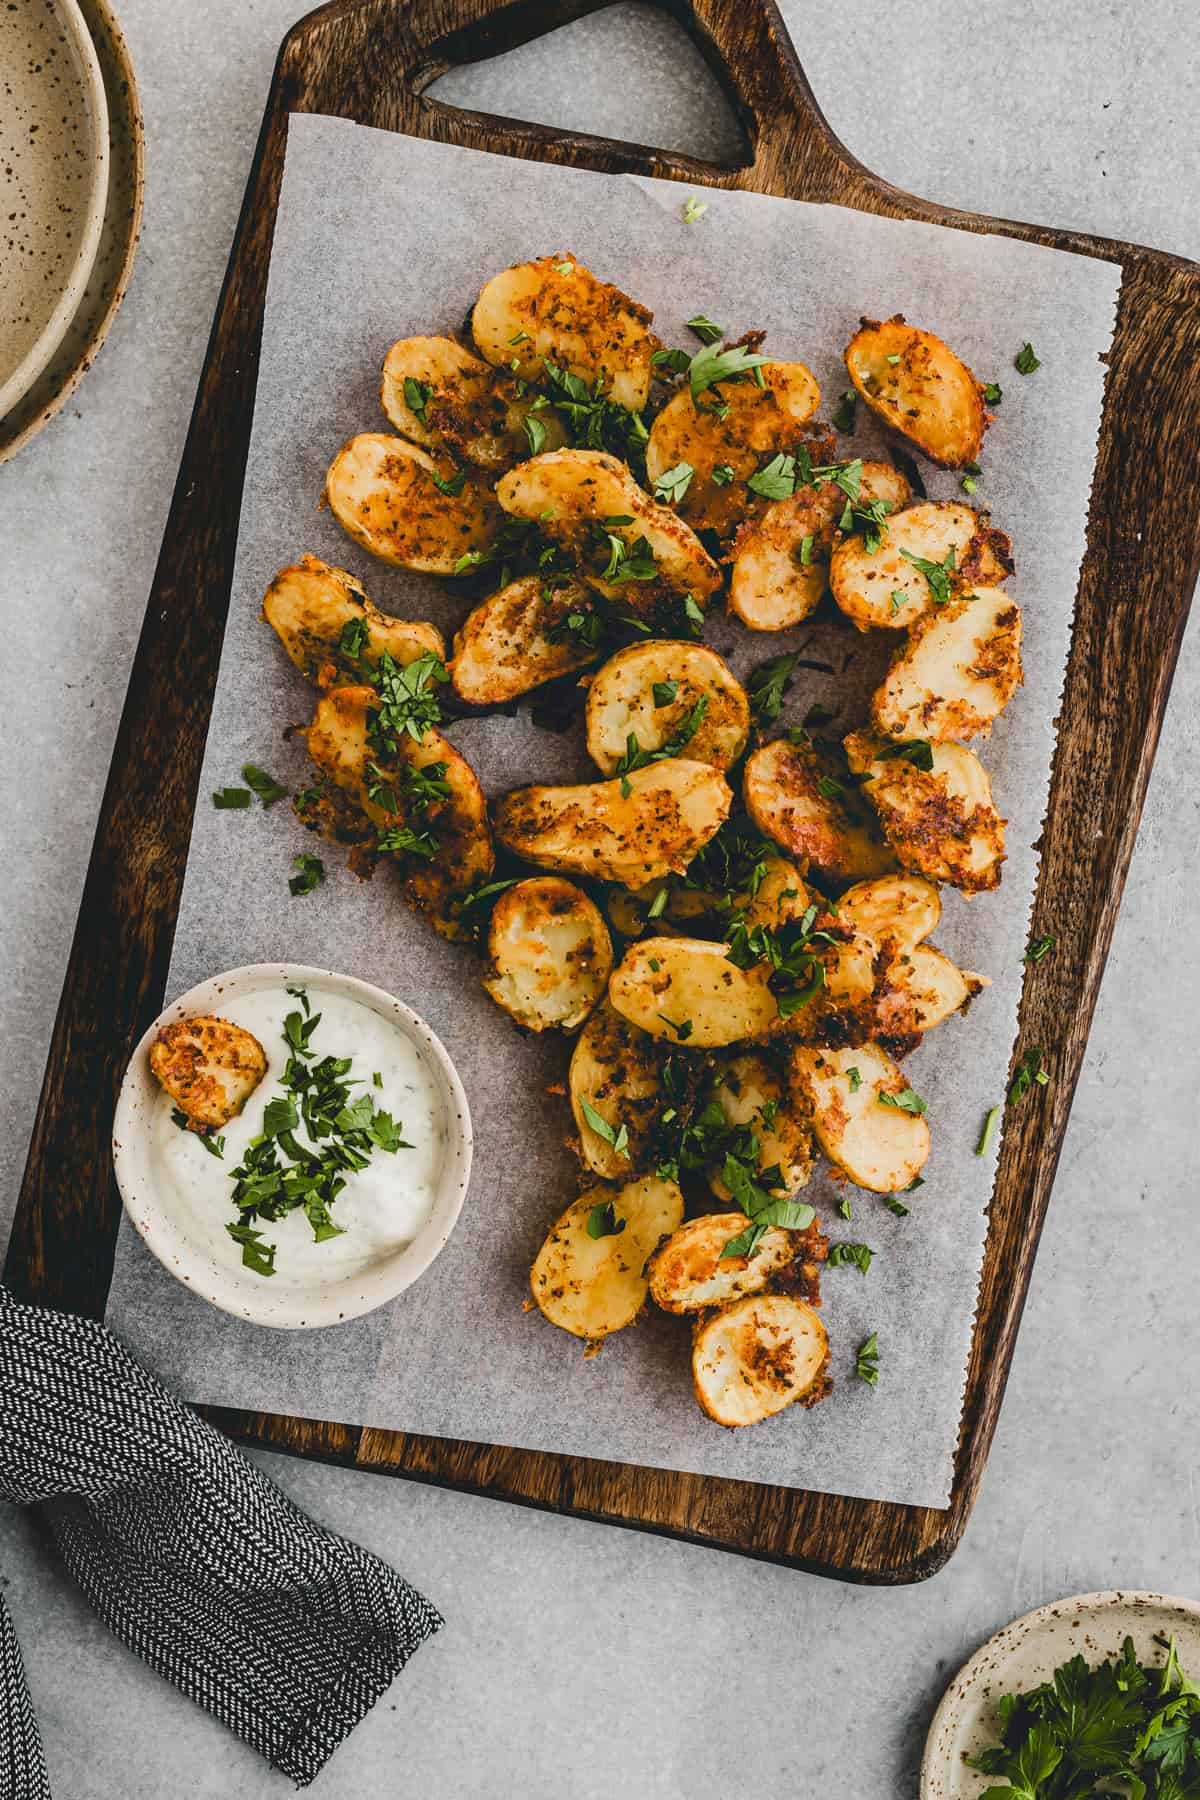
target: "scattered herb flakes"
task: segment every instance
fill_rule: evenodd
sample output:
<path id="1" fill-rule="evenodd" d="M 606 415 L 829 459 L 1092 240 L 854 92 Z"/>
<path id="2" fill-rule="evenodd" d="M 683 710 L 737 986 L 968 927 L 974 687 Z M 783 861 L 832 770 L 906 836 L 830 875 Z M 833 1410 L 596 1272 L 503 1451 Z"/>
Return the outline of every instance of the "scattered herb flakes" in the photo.
<path id="1" fill-rule="evenodd" d="M 625 1230 L 627 1221 L 616 1217 L 613 1200 L 607 1200 L 594 1205 L 589 1211 L 586 1223 L 587 1234 L 594 1239 L 618 1235 Z"/>
<path id="2" fill-rule="evenodd" d="M 695 472 L 693 466 L 686 461 L 681 461 L 672 468 L 665 471 L 655 480 L 653 490 L 655 497 L 665 502 L 677 503 L 683 499 L 692 481 Z"/>
<path id="3" fill-rule="evenodd" d="M 1032 344 L 1026 341 L 1014 359 L 1014 365 L 1020 374 L 1029 375 L 1042 365 L 1034 350 Z"/>
<path id="4" fill-rule="evenodd" d="M 863 1276 L 867 1274 L 875 1253 L 870 1247 L 862 1243 L 840 1242 L 831 1245 L 828 1252 L 827 1263 L 828 1267 L 853 1266 L 858 1268 Z"/>
<path id="5" fill-rule="evenodd" d="M 1043 1052 L 1040 1048 L 1032 1048 L 1025 1051 L 1018 1065 L 1008 1092 L 1008 1104 L 1014 1106 L 1020 1103 L 1035 1083 L 1041 1086 L 1049 1085 L 1050 1075 L 1042 1068 Z"/>
<path id="6" fill-rule="evenodd" d="M 244 810 L 250 808 L 252 801 L 252 794 L 247 788 L 229 786 L 213 792 L 212 799 L 215 808 L 222 810 Z"/>
<path id="7" fill-rule="evenodd" d="M 904 1193 L 914 1192 L 925 1184 L 925 1178 L 918 1174 L 900 1191 Z"/>
<path id="8" fill-rule="evenodd" d="M 844 433 L 853 432 L 855 424 L 857 396 L 854 390 L 845 390 L 832 416 L 832 423 L 835 429 Z"/>
<path id="9" fill-rule="evenodd" d="M 266 1244 L 263 1234 L 251 1225 L 227 1223 L 225 1229 L 232 1239 L 242 1247 L 242 1264 L 253 1272 L 265 1277 L 272 1277 L 275 1273 L 276 1244 Z"/>
<path id="10" fill-rule="evenodd" d="M 526 416 L 523 422 L 523 428 L 530 447 L 531 454 L 535 456 L 539 454 L 545 445 L 547 434 L 547 428 L 543 421 L 537 417 L 535 413 L 531 411 Z"/>
<path id="11" fill-rule="evenodd" d="M 906 1217 L 910 1215 L 910 1209 L 894 1194 L 884 1195 L 884 1203 L 890 1213 L 897 1217 Z"/>
<path id="12" fill-rule="evenodd" d="M 990 382 L 983 385 L 982 396 L 986 404 L 991 405 L 999 404 L 1003 397 L 1003 390 L 998 384 Z"/>
<path id="13" fill-rule="evenodd" d="M 242 778 L 264 806 L 268 808 L 287 796 L 288 790 L 268 773 L 253 763 L 248 763 L 242 767 Z"/>
<path id="14" fill-rule="evenodd" d="M 715 323 L 702 314 L 698 314 L 687 321 L 687 326 L 705 346 L 709 346 L 721 341 L 725 334 L 723 327 Z"/>
<path id="15" fill-rule="evenodd" d="M 494 903 L 499 894 L 517 884 L 521 877 L 514 877 L 488 883 L 474 890 L 465 897 L 459 910 L 460 919 L 470 911 L 483 907 L 490 901 Z"/>
<path id="16" fill-rule="evenodd" d="M 676 679 L 669 679 L 663 682 L 655 682 L 652 687 L 653 700 L 656 707 L 664 707 L 673 703 L 677 696 L 679 684 Z"/>
<path id="17" fill-rule="evenodd" d="M 847 1069 L 847 1076 L 850 1092 L 854 1093 L 858 1091 L 862 1084 L 862 1079 L 860 1071 L 857 1067 L 853 1066 Z"/>
<path id="18" fill-rule="evenodd" d="M 750 672 L 747 685 L 752 717 L 757 725 L 762 726 L 775 722 L 780 716 L 785 695 L 789 688 L 792 674 L 799 660 L 799 653 L 788 653 L 763 662 Z"/>
<path id="19" fill-rule="evenodd" d="M 649 751 L 643 749 L 635 732 L 627 735 L 625 751 L 614 769 L 614 775 L 620 778 L 622 796 L 626 798 L 631 790 L 627 777 L 630 772 L 663 760 L 668 760 L 679 756 L 698 731 L 707 712 L 709 697 L 703 693 L 681 720 L 675 732 L 657 750 Z"/>
<path id="20" fill-rule="evenodd" d="M 877 1334 L 872 1333 L 857 1350 L 855 1373 L 858 1378 L 872 1387 L 877 1386 L 879 1375 L 879 1358 Z"/>
<path id="21" fill-rule="evenodd" d="M 669 883 L 664 882 L 657 890 L 647 910 L 647 920 L 654 920 L 660 917 L 665 910 L 670 893 Z"/>
<path id="22" fill-rule="evenodd" d="M 840 1217 L 844 1220 L 848 1222 L 852 1220 L 852 1207 L 851 1198 L 844 1196 L 838 1200 L 836 1209 Z"/>
<path id="23" fill-rule="evenodd" d="M 566 260 L 556 263 L 554 266 L 556 272 L 563 276 L 571 274 L 575 267 L 574 261 Z"/>
<path id="24" fill-rule="evenodd" d="M 288 884 L 290 893 L 295 897 L 310 893 L 325 880 L 325 869 L 323 861 L 317 856 L 306 853 L 302 853 L 293 857 L 293 862 L 298 872 L 290 878 Z"/>
<path id="25" fill-rule="evenodd" d="M 806 568 L 811 566 L 814 538 L 813 534 L 804 534 L 801 540 L 799 555 L 799 559 L 801 566 Z"/>
<path id="26" fill-rule="evenodd" d="M 923 1115 L 927 1110 L 927 1104 L 909 1085 L 897 1093 L 880 1092 L 877 1098 L 880 1105 L 909 1113 L 915 1116 Z"/>
<path id="27" fill-rule="evenodd" d="M 641 535 L 629 546 L 616 533 L 608 532 L 609 559 L 599 578 L 604 581 L 618 584 L 628 581 L 654 581 L 658 572 L 649 541 Z"/>
<path id="28" fill-rule="evenodd" d="M 941 565 L 914 554 L 903 548 L 899 552 L 901 557 L 913 565 L 925 577 L 935 603 L 945 603 L 951 598 L 951 578 L 956 568 L 954 547 L 950 547 Z"/>
<path id="29" fill-rule="evenodd" d="M 443 477 L 435 473 L 432 478 L 434 485 L 440 493 L 449 497 L 459 497 L 463 492 L 466 481 L 466 470 L 460 469 L 449 477 Z M 532 421 L 528 418 L 525 422 L 527 431 Z M 544 428 L 540 428 L 544 439 Z"/>
<path id="30" fill-rule="evenodd" d="M 426 405 L 432 393 L 432 387 L 428 384 L 423 383 L 410 376 L 405 378 L 403 384 L 404 403 L 423 425 L 427 425 L 426 412 Z"/>
<path id="31" fill-rule="evenodd" d="M 899 611 L 906 601 L 908 597 L 902 590 L 892 590 L 889 596 L 889 602 L 890 612 L 894 615 Z"/>
<path id="32" fill-rule="evenodd" d="M 685 200 L 682 207 L 682 219 L 685 224 L 693 224 L 705 215 L 709 209 L 709 204 L 690 194 Z"/>
<path id="33" fill-rule="evenodd" d="M 768 365 L 772 359 L 738 344 L 721 352 L 714 344 L 701 348 L 691 360 L 689 367 L 689 384 L 693 400 L 719 381 L 751 373 L 754 369 Z"/>
<path id="34" fill-rule="evenodd" d="M 619 1128 L 615 1128 L 595 1108 L 587 1099 L 581 1097 L 580 1105 L 587 1123 L 591 1130 L 612 1148 L 616 1154 L 628 1159 L 628 1135 L 626 1126 L 622 1123 Z"/>
<path id="35" fill-rule="evenodd" d="M 771 501 L 789 498 L 794 494 L 796 486 L 796 459 L 790 455 L 779 453 L 773 457 L 747 481 L 747 487 L 753 492 Z"/>
<path id="36" fill-rule="evenodd" d="M 988 1112 L 985 1119 L 975 1153 L 979 1157 L 984 1157 L 988 1152 L 994 1139 L 997 1124 L 1002 1108 L 998 1105 L 994 1105 Z"/>
<path id="37" fill-rule="evenodd" d="M 364 618 L 356 617 L 346 621 L 340 632 L 337 647 L 339 652 L 352 661 L 359 661 L 369 642 L 369 633 Z"/>
<path id="38" fill-rule="evenodd" d="M 1031 941 L 1025 954 L 1024 961 L 1028 963 L 1041 963 L 1055 947 L 1057 942 L 1056 936 L 1052 934 L 1046 934 Z"/>
<path id="39" fill-rule="evenodd" d="M 824 799 L 836 799 L 845 793 L 844 785 L 831 776 L 823 775 L 818 778 L 817 786 L 818 792 Z"/>
<path id="40" fill-rule="evenodd" d="M 660 1012 L 656 1016 L 676 1033 L 677 1038 L 681 1041 L 685 1041 L 692 1036 L 694 1028 L 693 1021 L 689 1019 L 677 1021 Z"/>
<path id="41" fill-rule="evenodd" d="M 932 772 L 934 766 L 933 747 L 929 740 L 916 739 L 889 745 L 877 751 L 875 759 L 879 761 L 902 759 L 910 762 L 925 772 Z"/>
<path id="42" fill-rule="evenodd" d="M 728 464 L 718 464 L 711 470 L 711 479 L 716 486 L 722 487 L 731 483 L 734 478 L 735 472 L 732 466 Z"/>

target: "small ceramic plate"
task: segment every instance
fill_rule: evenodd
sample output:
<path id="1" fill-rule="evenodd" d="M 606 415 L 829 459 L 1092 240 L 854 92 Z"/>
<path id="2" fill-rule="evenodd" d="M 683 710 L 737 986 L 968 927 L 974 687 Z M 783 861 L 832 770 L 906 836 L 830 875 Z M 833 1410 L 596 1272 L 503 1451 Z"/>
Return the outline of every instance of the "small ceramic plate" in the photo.
<path id="1" fill-rule="evenodd" d="M 328 1326 L 372 1311 L 407 1289 L 438 1256 L 454 1228 L 467 1190 L 472 1157 L 472 1131 L 467 1100 L 454 1065 L 439 1039 L 416 1013 L 387 992 L 350 976 L 300 965 L 250 965 L 211 977 L 187 992 L 162 1013 L 138 1043 L 123 1080 L 114 1121 L 113 1168 L 127 1214 L 150 1250 L 173 1276 L 218 1307 L 250 1322 L 286 1329 Z M 334 1254 L 323 1269 L 319 1258 L 293 1259 L 290 1268 L 281 1243 L 275 1274 L 269 1278 L 244 1268 L 224 1228 L 238 1217 L 232 1203 L 209 1210 L 162 1178 L 161 1152 L 155 1148 L 164 1109 L 171 1106 L 150 1070 L 149 1051 L 161 1027 L 200 1013 L 238 1019 L 238 1002 L 280 996 L 288 988 L 304 988 L 316 1013 L 324 996 L 351 1000 L 399 1030 L 416 1050 L 439 1100 L 445 1130 L 440 1152 L 428 1175 L 435 1195 L 427 1218 L 408 1242 L 347 1232 L 333 1243 L 356 1254 L 352 1260 Z M 267 1236 L 303 1223 L 298 1217 L 259 1227 Z M 354 1044 L 332 1046 L 336 1054 L 354 1054 Z M 274 1066 L 281 1058 L 277 1047 L 265 1045 Z M 404 1181 L 403 1150 L 396 1164 L 397 1179 Z M 275 1088 L 271 1070 L 263 1080 Z"/>
<path id="2" fill-rule="evenodd" d="M 998 1741 L 997 1710 L 1001 1695 L 1026 1691 L 1052 1678 L 1055 1668 L 1079 1652 L 1091 1664 L 1120 1655 L 1125 1636 L 1132 1637 L 1141 1662 L 1160 1665 L 1165 1657 L 1155 1638 L 1176 1638 L 1182 1667 L 1194 1676 L 1200 1668 L 1200 1603 L 1147 1592 L 1109 1591 L 1079 1596 L 1042 1607 L 1007 1626 L 975 1653 L 951 1683 L 935 1714 L 926 1743 L 921 1772 L 920 1800 L 975 1800 L 989 1786 L 989 1778 L 967 1768 L 963 1759 Z"/>
<path id="3" fill-rule="evenodd" d="M 88 279 L 56 350 L 22 399 L 0 415 L 0 464 L 16 454 L 59 412 L 89 370 L 108 333 L 129 284 L 140 229 L 144 180 L 144 136 L 137 85 L 130 57 L 108 0 L 78 0 L 102 74 L 108 119 L 108 166 L 107 191 L 97 253 Z M 6 259 L 0 249 L 0 270 Z"/>
<path id="4" fill-rule="evenodd" d="M 106 93 L 97 53 L 76 0 L 11 0 L 0 12 L 0 219 L 4 279 L 0 287 L 0 418 L 22 400 L 56 351 L 79 304 L 97 256 L 108 191 L 109 130 Z"/>

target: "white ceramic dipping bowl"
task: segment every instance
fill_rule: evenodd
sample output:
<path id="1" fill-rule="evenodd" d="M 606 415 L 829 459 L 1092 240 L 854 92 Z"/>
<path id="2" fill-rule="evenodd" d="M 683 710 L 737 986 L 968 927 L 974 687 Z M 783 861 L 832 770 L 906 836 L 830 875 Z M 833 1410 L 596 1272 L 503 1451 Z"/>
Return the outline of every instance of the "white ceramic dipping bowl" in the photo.
<path id="1" fill-rule="evenodd" d="M 222 1310 L 254 1323 L 284 1329 L 320 1328 L 358 1317 L 393 1299 L 414 1283 L 443 1249 L 456 1223 L 467 1190 L 472 1158 L 472 1129 L 466 1096 L 454 1065 L 439 1039 L 417 1014 L 383 989 L 343 974 L 293 964 L 257 964 L 214 975 L 182 995 L 159 1016 L 139 1041 L 124 1077 L 115 1114 L 113 1142 L 114 1170 L 126 1212 L 150 1251 L 176 1279 Z M 286 1258 L 280 1255 L 274 1277 L 266 1278 L 240 1266 L 224 1227 L 237 1218 L 235 1208 L 202 1212 L 157 1176 L 153 1128 L 166 1098 L 150 1070 L 149 1051 L 161 1027 L 199 1013 L 237 1018 L 237 1000 L 268 990 L 276 993 L 288 987 L 306 989 L 315 1013 L 326 995 L 356 1002 L 399 1031 L 417 1051 L 442 1106 L 443 1142 L 430 1213 L 411 1241 L 364 1261 L 347 1273 L 325 1275 L 310 1264 L 301 1277 L 289 1277 Z M 354 1045 L 332 1044 L 319 1048 L 352 1055 Z"/>

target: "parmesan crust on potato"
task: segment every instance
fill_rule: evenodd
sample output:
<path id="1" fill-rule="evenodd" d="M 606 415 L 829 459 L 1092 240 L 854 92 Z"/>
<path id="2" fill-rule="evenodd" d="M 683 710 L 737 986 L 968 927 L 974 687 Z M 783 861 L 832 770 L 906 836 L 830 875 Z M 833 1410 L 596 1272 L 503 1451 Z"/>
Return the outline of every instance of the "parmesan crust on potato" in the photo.
<path id="1" fill-rule="evenodd" d="M 701 645 L 673 640 L 649 640 L 633 644 L 610 657 L 595 674 L 588 689 L 586 723 L 588 752 L 604 774 L 612 775 L 629 752 L 632 738 L 640 752 L 655 753 L 674 743 L 681 755 L 724 771 L 743 753 L 749 734 L 750 712 L 746 692 L 717 654 Z"/>
<path id="2" fill-rule="evenodd" d="M 650 330 L 653 314 L 610 284 L 603 282 L 569 253 L 515 265 L 491 278 L 482 289 L 471 313 L 471 331 L 481 356 L 530 383 L 544 381 L 547 359 L 581 379 L 620 406 L 639 413 L 649 399 L 653 352 L 658 344 Z"/>
<path id="3" fill-rule="evenodd" d="M 601 653 L 564 628 L 567 617 L 591 607 L 591 592 L 572 578 L 552 585 L 536 574 L 517 578 L 480 603 L 468 616 L 455 636 L 450 674 L 455 693 L 470 705 L 496 705 L 505 703 L 549 681 L 587 667 L 599 660 Z"/>
<path id="4" fill-rule="evenodd" d="M 599 908 L 579 887 L 559 877 L 545 876 L 520 882 L 500 896 L 493 907 L 487 942 L 488 965 L 481 982 L 488 993 L 521 1027 L 534 1032 L 555 1028 L 570 1032 L 578 1028 L 604 994 L 612 966 L 612 944 Z"/>
<path id="5" fill-rule="evenodd" d="M 838 903 L 838 918 L 881 945 L 890 944 L 898 953 L 910 950 L 932 934 L 940 921 L 942 910 L 938 888 L 934 883 L 919 876 L 897 873 L 858 883 L 843 894 Z"/>
<path id="6" fill-rule="evenodd" d="M 189 1128 L 201 1134 L 220 1128 L 240 1113 L 267 1071 L 267 1057 L 260 1042 L 248 1030 L 218 1016 L 198 1015 L 165 1025 L 159 1031 L 149 1053 L 150 1068 L 157 1081 L 186 1117 Z"/>
<path id="7" fill-rule="evenodd" d="M 808 1095 L 770 1062 L 764 1053 L 753 1049 L 714 1058 L 714 1078 L 707 1097 L 718 1107 L 730 1126 L 749 1128 L 757 1142 L 756 1166 L 759 1172 L 779 1170 L 772 1190 L 790 1196 L 812 1177 L 814 1151 Z M 718 1198 L 726 1202 L 732 1198 L 724 1179 L 721 1161 L 708 1169 L 709 1186 Z"/>
<path id="8" fill-rule="evenodd" d="M 276 574 L 264 596 L 263 615 L 278 635 L 289 658 L 306 678 L 322 687 L 362 680 L 364 673 L 376 669 L 385 654 L 404 667 L 428 653 L 443 659 L 445 647 L 441 632 L 429 622 L 409 622 L 383 613 L 371 602 L 355 577 L 310 554 Z"/>
<path id="9" fill-rule="evenodd" d="M 832 884 L 854 882 L 885 873 L 897 862 L 869 809 L 865 807 L 832 756 L 816 745 L 793 743 L 782 737 L 758 748 L 745 762 L 744 800 L 753 822 L 803 867 L 809 865 Z"/>
<path id="10" fill-rule="evenodd" d="M 874 727 L 885 736 L 903 740 L 926 738 L 936 742 L 962 742 L 987 733 L 1022 681 L 1021 647 L 1022 621 L 1019 606 L 1000 588 L 974 588 L 923 617 L 913 626 L 871 703 Z"/>
<path id="11" fill-rule="evenodd" d="M 666 1057 L 662 1046 L 619 1015 L 607 1000 L 603 1000 L 587 1021 L 574 1046 L 568 1078 L 569 1095 L 583 1161 L 596 1175 L 613 1180 L 651 1166 L 659 1115 L 667 1104 L 662 1091 L 662 1072 Z M 607 1137 L 588 1120 L 588 1108 L 607 1124 L 611 1135 Z M 624 1127 L 626 1141 L 620 1152 L 613 1145 Z"/>
<path id="12" fill-rule="evenodd" d="M 516 377 L 477 358 L 451 338 L 418 336 L 397 341 L 390 349 L 383 366 L 380 402 L 389 420 L 402 435 L 426 449 L 448 451 L 473 466 L 499 473 L 531 453 L 530 439 L 523 425 L 535 406 L 536 395 L 521 392 Z M 543 407 L 538 412 L 546 446 L 556 448 L 567 440 L 558 415 Z"/>
<path id="13" fill-rule="evenodd" d="M 530 1280 L 534 1302 L 549 1322 L 592 1345 L 633 1323 L 644 1307 L 649 1287 L 644 1272 L 647 1259 L 661 1238 L 678 1228 L 683 1216 L 683 1197 L 676 1183 L 645 1175 L 617 1186 L 595 1186 L 575 1200 L 552 1228 L 533 1263 Z M 588 1226 L 593 1216 L 604 1228 L 596 1235 Z"/>
<path id="14" fill-rule="evenodd" d="M 832 1386 L 826 1378 L 829 1339 L 821 1320 L 809 1304 L 786 1294 L 755 1294 L 700 1317 L 693 1340 L 693 1374 L 696 1397 L 703 1411 L 717 1423 L 734 1429 L 759 1422 L 798 1402 L 808 1408 L 824 1398 Z"/>
<path id="15" fill-rule="evenodd" d="M 963 503 L 921 501 L 905 507 L 888 517 L 878 546 L 869 550 L 862 535 L 844 538 L 833 551 L 828 575 L 836 605 L 860 629 L 906 630 L 924 616 L 936 611 L 940 602 L 967 586 L 997 586 L 1013 571 L 1008 536 L 985 523 L 975 509 Z"/>
<path id="16" fill-rule="evenodd" d="M 934 333 L 908 325 L 901 314 L 885 322 L 865 320 L 845 351 L 845 363 L 853 385 L 865 402 L 882 420 L 939 465 L 956 468 L 978 459 L 987 422 L 980 384 L 959 357 Z"/>
<path id="17" fill-rule="evenodd" d="M 675 1314 L 693 1314 L 761 1291 L 792 1264 L 797 1252 L 798 1235 L 779 1227 L 767 1227 L 752 1257 L 723 1255 L 727 1245 L 746 1231 L 747 1217 L 737 1211 L 703 1215 L 686 1222 L 660 1244 L 646 1267 L 650 1297 L 660 1309 Z"/>
<path id="18" fill-rule="evenodd" d="M 328 471 L 325 493 L 331 510 L 347 533 L 367 551 L 386 562 L 413 570 L 450 576 L 465 553 L 486 551 L 494 540 L 504 518 L 488 486 L 468 475 L 460 491 L 447 493 L 435 481 L 453 482 L 460 472 L 448 458 L 438 462 L 424 450 L 402 438 L 376 433 L 364 433 L 351 438 L 339 451 Z"/>
<path id="19" fill-rule="evenodd" d="M 1004 821 L 995 810 L 988 775 L 972 752 L 957 744 L 935 744 L 931 748 L 932 768 L 926 771 L 904 755 L 885 755 L 891 746 L 866 734 L 852 734 L 844 741 L 851 770 L 862 777 L 862 790 L 877 813 L 884 834 L 900 866 L 933 881 L 946 881 L 969 895 L 997 887 L 1004 858 Z"/>

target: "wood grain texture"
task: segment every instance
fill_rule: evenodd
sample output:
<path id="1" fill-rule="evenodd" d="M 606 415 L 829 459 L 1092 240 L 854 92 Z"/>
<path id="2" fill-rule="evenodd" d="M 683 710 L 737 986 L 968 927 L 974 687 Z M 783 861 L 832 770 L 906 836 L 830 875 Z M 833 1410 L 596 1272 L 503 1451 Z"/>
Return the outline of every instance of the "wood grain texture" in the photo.
<path id="1" fill-rule="evenodd" d="M 659 151 L 445 108 L 421 94 L 446 68 L 514 45 L 595 9 L 603 0 L 340 0 L 297 25 L 283 43 L 193 415 L 97 831 L 5 1275 L 20 1296 L 99 1317 L 104 1311 L 119 1213 L 108 1140 L 119 1081 L 133 1044 L 161 1008 L 230 587 L 288 111 L 318 111 L 441 141 L 564 164 L 777 194 L 1014 237 L 1119 262 L 1124 272 L 1033 926 L 1057 932 L 1057 954 L 1027 971 L 1018 1043 L 1043 1046 L 1056 1081 L 1009 1120 L 996 1182 L 951 1505 L 945 1513 L 543 1454 L 252 1414 L 209 1411 L 230 1433 L 262 1445 L 682 1537 L 861 1582 L 921 1580 L 943 1566 L 962 1535 L 982 1477 L 1148 779 L 1200 554 L 1200 529 L 1188 484 L 1172 480 L 1200 448 L 1200 397 L 1193 370 L 1200 315 L 1200 269 L 1138 246 L 961 213 L 901 193 L 854 161 L 826 127 L 771 0 L 659 0 L 698 42 L 733 103 L 750 147 L 745 165 L 723 169 Z"/>

